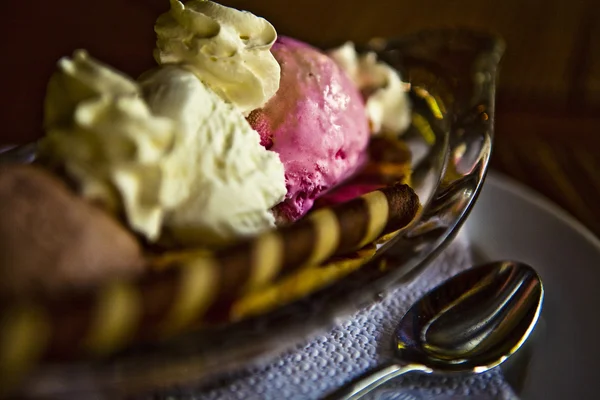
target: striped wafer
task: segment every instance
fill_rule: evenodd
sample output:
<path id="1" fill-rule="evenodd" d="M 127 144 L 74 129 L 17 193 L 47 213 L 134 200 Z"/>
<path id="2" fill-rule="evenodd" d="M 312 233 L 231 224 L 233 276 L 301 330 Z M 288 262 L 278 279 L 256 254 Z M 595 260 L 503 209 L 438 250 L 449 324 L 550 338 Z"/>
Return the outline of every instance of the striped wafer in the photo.
<path id="1" fill-rule="evenodd" d="M 419 207 L 419 201 L 413 190 L 407 185 L 397 184 L 364 195 L 351 201 L 334 207 L 317 210 L 296 224 L 268 232 L 229 248 L 215 252 L 190 252 L 157 260 L 161 267 L 134 281 L 122 281 L 104 286 L 95 291 L 35 302 L 1 304 L 0 375 L 15 368 L 23 369 L 23 365 L 45 357 L 62 359 L 76 356 L 109 354 L 133 342 L 169 337 L 203 321 L 221 320 L 228 318 L 234 301 L 246 293 L 278 280 L 306 266 L 319 264 L 334 255 L 350 253 L 384 234 L 403 228 L 413 220 Z"/>
<path id="2" fill-rule="evenodd" d="M 254 291 L 244 295 L 233 304 L 229 318 L 233 321 L 255 315 L 259 315 L 303 297 L 320 289 L 331 283 L 336 281 L 359 268 L 376 254 L 376 245 L 372 243 L 355 252 L 342 257 L 334 257 L 322 265 L 315 265 L 298 271 L 263 289 Z"/>
<path id="3" fill-rule="evenodd" d="M 42 359 L 67 359 L 110 354 L 132 343 L 169 337 L 204 322 L 229 319 L 253 313 L 232 309 L 237 300 L 270 283 L 278 281 L 303 268 L 320 264 L 332 256 L 349 253 L 382 236 L 407 226 L 415 217 L 420 206 L 417 196 L 408 185 L 398 184 L 368 193 L 351 201 L 334 207 L 319 209 L 295 224 L 268 232 L 229 248 L 215 252 L 190 252 L 169 256 L 156 260 L 157 268 L 137 280 L 114 282 L 89 292 L 69 295 L 55 299 L 34 299 L 0 304 L 0 378 L 0 385 L 5 385 Z"/>

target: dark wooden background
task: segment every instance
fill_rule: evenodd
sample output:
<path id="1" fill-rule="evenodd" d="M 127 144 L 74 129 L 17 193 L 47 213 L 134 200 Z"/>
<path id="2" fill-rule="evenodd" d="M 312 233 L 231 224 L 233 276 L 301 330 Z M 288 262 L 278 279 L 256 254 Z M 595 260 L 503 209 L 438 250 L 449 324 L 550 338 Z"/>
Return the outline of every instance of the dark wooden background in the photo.
<path id="1" fill-rule="evenodd" d="M 281 34 L 294 36 L 322 47 L 348 40 L 363 42 L 374 36 L 396 36 L 430 27 L 465 26 L 496 32 L 504 37 L 508 45 L 502 68 L 497 105 L 496 140 L 492 166 L 543 193 L 569 211 L 595 232 L 600 235 L 600 9 L 595 0 L 320 0 L 288 1 L 284 0 L 222 0 L 223 4 L 249 10 L 270 20 Z M 40 125 L 42 101 L 46 83 L 58 58 L 79 47 L 86 48 L 95 56 L 135 76 L 154 64 L 151 55 L 154 42 L 153 23 L 157 15 L 168 8 L 168 0 L 107 0 L 92 2 L 77 0 L 4 1 L 0 8 L 3 20 L 0 26 L 1 81 L 0 116 L 3 124 L 0 136 L 0 144 L 26 142 L 41 135 Z"/>

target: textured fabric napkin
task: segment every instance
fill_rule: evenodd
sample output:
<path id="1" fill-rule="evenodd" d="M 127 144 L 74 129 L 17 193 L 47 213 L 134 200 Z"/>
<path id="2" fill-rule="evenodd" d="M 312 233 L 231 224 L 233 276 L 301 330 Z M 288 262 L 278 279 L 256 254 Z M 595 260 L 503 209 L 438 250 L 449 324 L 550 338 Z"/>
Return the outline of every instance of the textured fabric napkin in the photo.
<path id="1" fill-rule="evenodd" d="M 429 290 L 438 284 L 472 265 L 466 233 L 461 232 L 455 240 L 412 284 L 396 289 L 384 297 L 382 301 L 358 313 L 352 318 L 328 333 L 289 352 L 267 365 L 247 371 L 242 377 L 229 379 L 221 386 L 202 392 L 197 389 L 180 389 L 167 395 L 166 399 L 203 399 L 266 399 L 317 399 L 391 357 L 393 353 L 391 344 L 393 332 L 398 321 L 411 305 Z M 508 400 L 517 398 L 503 379 L 499 368 L 484 374 L 473 376 L 435 376 L 413 373 L 389 382 L 371 394 L 366 398 L 385 400 L 462 400 L 470 399 L 485 400 Z"/>

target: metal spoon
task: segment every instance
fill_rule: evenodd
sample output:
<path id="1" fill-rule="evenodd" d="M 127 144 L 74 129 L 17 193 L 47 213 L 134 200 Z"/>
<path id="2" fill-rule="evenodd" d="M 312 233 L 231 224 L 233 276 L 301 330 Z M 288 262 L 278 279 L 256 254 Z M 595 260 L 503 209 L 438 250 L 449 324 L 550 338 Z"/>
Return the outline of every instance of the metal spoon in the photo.
<path id="1" fill-rule="evenodd" d="M 491 263 L 470 269 L 451 278 L 422 297 L 402 318 L 395 333 L 396 359 L 392 362 L 378 367 L 328 395 L 325 399 L 358 399 L 391 379 L 412 371 L 431 373 L 457 372 L 482 373 L 502 363 L 522 345 L 533 330 L 541 311 L 544 291 L 540 277 L 529 265 L 516 262 L 503 261 Z"/>

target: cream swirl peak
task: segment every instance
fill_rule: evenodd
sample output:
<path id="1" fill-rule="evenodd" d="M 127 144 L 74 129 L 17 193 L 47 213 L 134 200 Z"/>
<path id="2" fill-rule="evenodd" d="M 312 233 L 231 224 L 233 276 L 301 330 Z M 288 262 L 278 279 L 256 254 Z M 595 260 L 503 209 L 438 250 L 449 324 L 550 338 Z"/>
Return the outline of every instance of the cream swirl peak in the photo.
<path id="1" fill-rule="evenodd" d="M 192 65 L 199 78 L 219 95 L 234 105 L 244 114 L 263 106 L 279 89 L 280 67 L 269 50 L 277 38 L 276 30 L 269 22 L 248 12 L 241 11 L 204 0 L 191 0 L 184 4 L 177 0 L 171 0 L 171 10 L 160 16 L 156 22 L 157 46 L 154 56 L 159 64 L 176 63 L 186 63 Z"/>
<path id="2" fill-rule="evenodd" d="M 139 89 L 135 82 L 125 75 L 90 57 L 85 50 L 76 50 L 72 58 L 64 57 L 58 61 L 58 68 L 60 72 L 53 75 L 48 84 L 44 107 L 44 122 L 47 127 L 63 126 L 72 123 L 74 110 L 80 102 L 85 100 L 103 95 L 119 95 L 128 94 L 133 95 L 139 93 Z"/>

